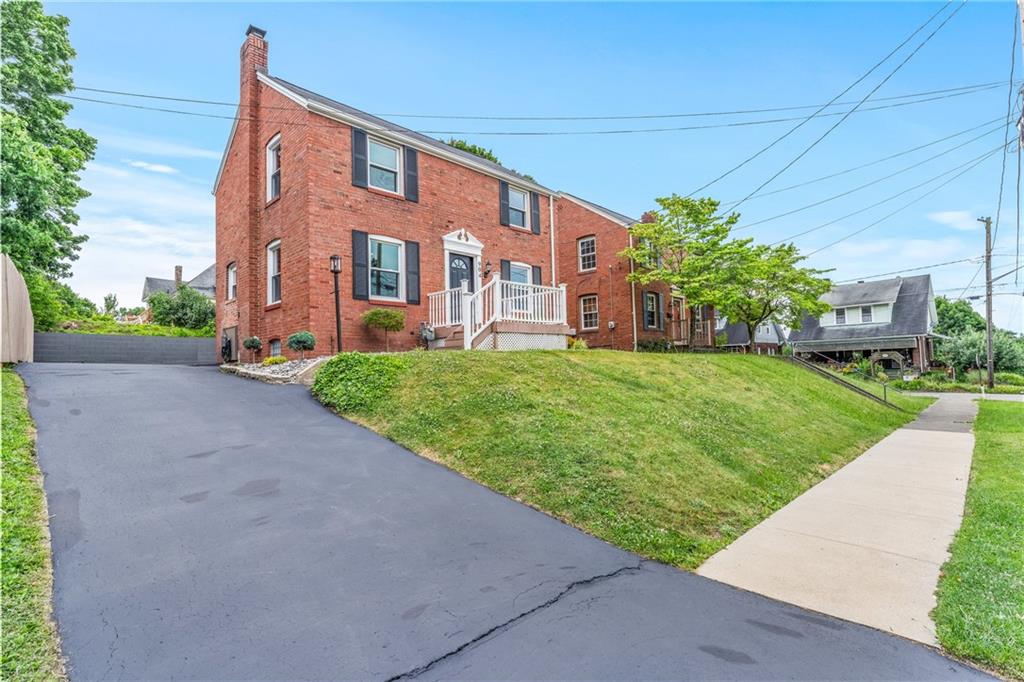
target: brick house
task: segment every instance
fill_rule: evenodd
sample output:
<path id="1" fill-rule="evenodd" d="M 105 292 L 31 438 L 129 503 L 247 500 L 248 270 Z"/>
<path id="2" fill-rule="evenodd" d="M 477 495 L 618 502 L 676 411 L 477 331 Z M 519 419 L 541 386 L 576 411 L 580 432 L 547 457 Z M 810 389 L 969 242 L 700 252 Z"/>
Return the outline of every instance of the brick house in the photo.
<path id="1" fill-rule="evenodd" d="M 630 349 L 638 339 L 672 337 L 676 302 L 665 287 L 642 291 L 625 281 L 628 265 L 614 255 L 628 244 L 627 219 L 552 190 L 499 165 L 269 75 L 266 32 L 250 26 L 241 49 L 240 104 L 215 183 L 218 338 L 230 343 L 230 359 L 237 359 L 241 339 L 258 335 L 267 355 L 290 354 L 283 346 L 288 335 L 303 329 L 315 333 L 319 355 L 345 350 L 383 350 L 384 333 L 366 328 L 360 317 L 375 306 L 404 311 L 406 328 L 390 335 L 392 350 L 427 348 L 562 348 L 581 314 L 579 288 L 598 284 L 597 278 L 564 266 L 565 250 L 574 251 L 579 231 L 609 231 L 599 247 L 601 269 L 615 261 L 619 278 L 607 305 L 615 305 L 593 345 Z M 341 256 L 341 339 L 336 332 L 333 275 L 328 265 L 333 255 Z M 648 316 L 640 314 L 644 303 L 660 306 Z"/>

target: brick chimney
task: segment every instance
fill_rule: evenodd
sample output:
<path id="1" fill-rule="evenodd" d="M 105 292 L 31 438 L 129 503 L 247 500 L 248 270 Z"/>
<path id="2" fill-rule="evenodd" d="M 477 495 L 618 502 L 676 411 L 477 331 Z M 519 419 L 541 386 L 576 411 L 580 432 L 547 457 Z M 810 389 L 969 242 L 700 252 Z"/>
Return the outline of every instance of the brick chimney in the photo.
<path id="1" fill-rule="evenodd" d="M 258 80 L 258 73 L 266 74 L 268 70 L 268 45 L 265 39 L 266 30 L 249 25 L 240 52 L 240 105 L 237 132 L 240 141 L 246 140 L 246 164 L 249 169 L 247 183 L 246 239 L 247 261 L 244 289 L 248 292 L 246 310 L 240 310 L 240 326 L 247 335 L 262 336 L 261 313 L 258 273 L 262 271 L 260 264 L 262 242 L 261 231 L 261 211 L 263 207 L 264 190 L 262 186 L 262 162 L 264 154 L 261 126 L 261 86 Z"/>
<path id="2" fill-rule="evenodd" d="M 241 78 L 243 91 L 248 80 L 255 77 L 255 71 L 266 73 L 268 68 L 268 45 L 265 39 L 266 31 L 251 25 L 246 30 L 246 38 L 242 46 L 240 55 L 241 65 Z"/>
<path id="3" fill-rule="evenodd" d="M 176 287 L 180 287 L 182 283 L 183 267 L 180 265 L 176 265 L 174 271 L 174 279 Z"/>

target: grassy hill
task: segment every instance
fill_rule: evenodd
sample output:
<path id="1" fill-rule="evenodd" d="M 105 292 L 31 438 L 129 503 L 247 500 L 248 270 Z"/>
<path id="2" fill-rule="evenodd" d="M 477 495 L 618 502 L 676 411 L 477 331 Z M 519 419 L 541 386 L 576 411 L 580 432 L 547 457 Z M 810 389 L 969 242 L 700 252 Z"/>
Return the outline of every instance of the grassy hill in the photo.
<path id="1" fill-rule="evenodd" d="M 772 358 L 729 354 L 638 354 L 609 351 L 563 352 L 422 352 L 388 355 L 341 354 L 325 364 L 316 377 L 313 392 L 324 404 L 423 455 L 621 547 L 681 567 L 692 568 L 784 504 L 913 417 L 879 405 L 800 368 Z M 907 397 L 905 405 L 918 411 L 931 401 Z"/>

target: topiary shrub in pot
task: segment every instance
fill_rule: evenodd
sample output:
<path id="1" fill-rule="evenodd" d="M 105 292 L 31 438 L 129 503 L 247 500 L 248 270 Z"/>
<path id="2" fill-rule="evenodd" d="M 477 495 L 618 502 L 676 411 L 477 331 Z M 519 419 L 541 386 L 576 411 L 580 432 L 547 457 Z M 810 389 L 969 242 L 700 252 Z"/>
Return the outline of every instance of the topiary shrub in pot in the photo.
<path id="1" fill-rule="evenodd" d="M 250 351 L 252 364 L 256 362 L 255 356 L 262 348 L 262 341 L 256 336 L 252 336 L 243 340 L 243 347 Z"/>
<path id="2" fill-rule="evenodd" d="M 286 343 L 288 348 L 292 350 L 300 352 L 300 359 L 304 360 L 304 352 L 315 350 L 315 337 L 310 331 L 299 331 L 289 336 Z"/>
<path id="3" fill-rule="evenodd" d="M 388 333 L 401 331 L 405 326 L 405 315 L 403 311 L 386 308 L 374 308 L 363 313 L 362 320 L 367 327 L 372 328 L 383 329 L 385 336 L 385 345 L 386 351 L 389 351 L 389 342 Z"/>

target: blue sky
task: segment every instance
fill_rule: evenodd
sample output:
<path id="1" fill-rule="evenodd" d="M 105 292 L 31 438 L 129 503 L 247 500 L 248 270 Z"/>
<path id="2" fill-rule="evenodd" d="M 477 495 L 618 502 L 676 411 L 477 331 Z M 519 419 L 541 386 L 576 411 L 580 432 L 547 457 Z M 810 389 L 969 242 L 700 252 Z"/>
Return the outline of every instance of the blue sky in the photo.
<path id="1" fill-rule="evenodd" d="M 141 4 L 47 3 L 47 10 L 70 17 L 78 86 L 234 103 L 238 95 L 238 52 L 248 23 L 267 29 L 271 73 L 373 113 L 502 116 L 617 116 L 754 109 L 826 103 L 940 8 L 935 3 L 385 4 Z M 72 286 L 94 300 L 113 290 L 123 304 L 137 304 L 145 275 L 171 276 L 174 264 L 183 264 L 188 278 L 213 261 L 213 201 L 210 191 L 231 121 L 77 102 L 70 120 L 99 138 L 97 157 L 82 178 L 93 196 L 81 203 L 81 231 L 91 235 L 76 266 Z M 563 131 L 656 128 L 804 115 L 800 112 L 625 121 L 523 122 L 391 118 L 419 130 L 464 131 L 467 139 L 492 149 L 505 164 L 535 176 L 538 182 L 638 216 L 660 195 L 689 193 L 787 130 L 791 123 L 637 134 L 526 137 L 486 135 L 485 131 Z M 998 153 L 940 190 L 857 236 L 811 257 L 812 265 L 834 268 L 838 280 L 980 255 L 984 240 L 976 216 L 995 215 L 1001 158 Z M 1004 86 L 932 102 L 854 114 L 766 190 L 804 182 L 956 133 L 1005 115 L 1007 91 Z M 1009 74 L 1014 4 L 971 2 L 876 93 L 883 97 L 1007 80 Z M 771 242 L 836 219 L 835 223 L 795 241 L 809 252 L 869 224 L 938 185 L 941 180 L 854 216 L 837 220 L 997 148 L 1001 133 L 995 132 L 938 158 L 838 199 L 741 232 Z M 741 225 L 791 211 L 893 173 L 994 128 L 995 124 L 906 156 L 812 185 L 751 200 L 741 207 Z M 739 199 L 759 185 L 835 122 L 833 117 L 813 121 L 749 165 L 703 192 L 723 200 Z M 1016 225 L 1016 155 L 1010 154 L 995 272 L 1012 268 Z M 974 263 L 932 269 L 937 292 L 956 296 L 978 268 Z M 995 299 L 997 324 L 1018 331 L 1024 328 L 1021 296 L 1001 295 Z M 81 96 L 233 116 L 232 107 L 163 102 L 81 92 Z M 910 51 L 908 47 L 843 99 L 860 99 Z M 1021 291 L 1009 276 L 997 292 Z M 1024 75 L 1018 46 L 1017 75 Z"/>

